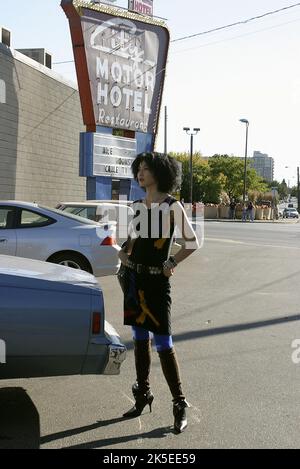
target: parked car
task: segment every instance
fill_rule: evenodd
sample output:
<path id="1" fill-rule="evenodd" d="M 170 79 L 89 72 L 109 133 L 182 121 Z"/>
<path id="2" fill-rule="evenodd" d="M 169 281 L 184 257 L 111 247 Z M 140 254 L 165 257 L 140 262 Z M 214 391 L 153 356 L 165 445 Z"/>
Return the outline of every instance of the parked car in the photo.
<path id="1" fill-rule="evenodd" d="M 133 201 L 126 198 L 123 199 L 125 200 L 121 199 L 102 199 L 90 200 L 87 202 L 96 203 L 105 203 L 120 204 L 130 206 L 133 204 Z"/>
<path id="2" fill-rule="evenodd" d="M 83 374 L 105 374 L 114 375 L 120 373 L 120 367 L 126 356 L 126 349 L 116 331 L 105 319 L 105 313 L 103 295 L 101 288 L 93 275 L 66 267 L 35 260 L 0 255 L 0 340 L 3 348 L 4 343 L 6 353 L 0 362 L 0 379 L 21 378 Z"/>
<path id="3" fill-rule="evenodd" d="M 285 208 L 283 211 L 283 218 L 299 218 L 299 214 L 297 210 L 294 208 Z"/>
<path id="4" fill-rule="evenodd" d="M 120 249 L 116 242 L 116 227 L 112 224 L 107 224 L 102 226 L 95 222 L 72 214 L 65 213 L 59 210 L 47 208 L 33 203 L 10 201 L 0 201 L 0 254 L 12 255 L 46 261 L 84 270 L 99 276 L 115 274 L 120 264 L 118 253 Z"/>
<path id="5" fill-rule="evenodd" d="M 116 225 L 117 241 L 120 246 L 127 240 L 128 229 L 129 223 L 133 220 L 134 212 L 130 206 L 121 204 L 122 201 L 114 201 L 112 200 L 103 202 L 97 201 L 75 202 L 63 202 L 58 204 L 56 208 L 65 212 L 74 214 L 80 216 L 102 223 L 115 223 Z M 175 235 L 171 250 L 171 255 L 175 255 L 182 247 Z"/>
<path id="6" fill-rule="evenodd" d="M 103 224 L 107 223 L 110 224 L 114 224 L 116 228 L 116 233 L 117 243 L 120 245 L 127 240 L 129 223 L 132 221 L 134 213 L 132 208 L 127 205 L 119 203 L 115 203 L 111 201 L 104 202 L 90 201 L 84 202 L 63 202 L 58 204 L 56 208 L 64 212 L 87 218 Z"/>

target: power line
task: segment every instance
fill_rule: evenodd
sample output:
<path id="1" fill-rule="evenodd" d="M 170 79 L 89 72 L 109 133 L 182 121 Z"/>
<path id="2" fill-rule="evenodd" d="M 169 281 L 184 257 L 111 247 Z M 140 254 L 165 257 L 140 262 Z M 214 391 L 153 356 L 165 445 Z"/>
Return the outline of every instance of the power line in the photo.
<path id="1" fill-rule="evenodd" d="M 51 111 L 35 126 L 29 131 L 24 134 L 19 140 L 18 138 L 18 143 L 21 143 L 26 139 L 36 130 L 46 121 L 48 120 L 50 116 L 54 115 L 57 111 L 59 111 L 62 106 L 71 98 L 74 96 L 77 91 L 78 90 L 73 90 L 71 94 L 61 101 L 59 105 L 58 105 Z"/>
<path id="2" fill-rule="evenodd" d="M 214 32 L 234 27 L 235 26 L 246 24 L 255 20 L 261 19 L 267 16 L 273 15 L 278 13 L 284 11 L 300 6 L 300 2 L 297 3 L 286 7 L 285 7 L 265 13 L 261 15 L 237 22 L 205 31 L 201 32 L 175 39 L 171 41 L 172 43 L 181 41 L 208 34 Z"/>
<path id="3" fill-rule="evenodd" d="M 191 35 L 175 39 L 170 41 L 172 43 L 181 41 L 192 38 L 209 34 L 213 32 L 217 32 L 222 30 L 231 28 L 235 26 L 246 24 L 255 20 L 264 18 L 264 17 L 272 15 L 300 6 L 300 2 L 297 3 L 286 7 L 285 7 L 265 13 L 261 15 L 257 16 L 244 20 L 234 23 L 219 27 Z M 54 62 L 53 65 L 59 65 L 63 64 L 74 63 L 74 60 L 67 60 L 69 61 Z"/>
<path id="4" fill-rule="evenodd" d="M 262 29 L 257 30 L 242 34 L 232 37 L 224 39 L 217 40 L 213 42 L 210 42 L 202 44 L 197 44 L 199 45 L 192 47 L 187 48 L 189 49 L 183 49 L 175 51 L 175 50 L 171 51 L 171 53 L 175 55 L 181 53 L 199 49 L 226 42 L 256 34 L 277 28 L 300 21 L 300 18 L 297 18 L 297 19 L 282 23 Z"/>

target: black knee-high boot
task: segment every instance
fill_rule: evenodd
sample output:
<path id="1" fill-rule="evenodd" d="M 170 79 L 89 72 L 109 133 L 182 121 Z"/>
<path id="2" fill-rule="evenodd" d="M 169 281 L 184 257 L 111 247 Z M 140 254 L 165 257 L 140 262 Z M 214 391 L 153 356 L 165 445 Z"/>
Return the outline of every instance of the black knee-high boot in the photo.
<path id="1" fill-rule="evenodd" d="M 123 413 L 123 417 L 130 418 L 135 417 L 140 415 L 146 405 L 149 405 L 150 413 L 154 397 L 150 390 L 150 384 L 149 380 L 151 363 L 151 343 L 150 338 L 146 340 L 134 340 L 134 350 L 136 373 L 137 378 L 135 383 L 132 387 L 132 391 L 135 399 L 135 403 L 134 407 L 124 414 Z"/>
<path id="2" fill-rule="evenodd" d="M 187 425 L 186 408 L 188 405 L 183 394 L 181 381 L 179 368 L 176 355 L 174 347 L 166 350 L 159 352 L 159 355 L 163 373 L 165 377 L 173 398 L 173 404 L 174 426 L 175 430 L 180 433 L 185 429 Z"/>

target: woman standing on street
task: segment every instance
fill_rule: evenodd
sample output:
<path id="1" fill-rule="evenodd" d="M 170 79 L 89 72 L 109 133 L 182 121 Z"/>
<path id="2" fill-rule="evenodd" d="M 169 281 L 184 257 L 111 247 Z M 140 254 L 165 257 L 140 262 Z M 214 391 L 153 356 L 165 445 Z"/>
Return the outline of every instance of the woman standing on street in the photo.
<path id="1" fill-rule="evenodd" d="M 146 192 L 144 199 L 134 202 L 132 207 L 135 213 L 128 239 L 119 254 L 122 264 L 126 266 L 127 286 L 124 290 L 124 324 L 132 326 L 136 373 L 136 383 L 131 387 L 135 401 L 134 407 L 124 414 L 125 419 L 139 416 L 147 404 L 151 410 L 154 397 L 150 389 L 149 379 L 151 360 L 151 350 L 150 331 L 154 336 L 155 344 L 160 360 L 163 372 L 173 398 L 174 427 L 176 432 L 181 433 L 187 426 L 186 409 L 188 405 L 183 392 L 178 364 L 172 340 L 171 323 L 171 307 L 170 284 L 169 278 L 174 274 L 177 264 L 193 253 L 199 246 L 195 233 L 181 204 L 169 194 L 174 188 L 178 182 L 178 166 L 175 160 L 165 154 L 151 153 L 144 153 L 137 156 L 132 166 L 134 177 Z M 175 256 L 170 256 L 175 226 L 179 229 L 182 237 L 185 241 L 184 246 Z"/>

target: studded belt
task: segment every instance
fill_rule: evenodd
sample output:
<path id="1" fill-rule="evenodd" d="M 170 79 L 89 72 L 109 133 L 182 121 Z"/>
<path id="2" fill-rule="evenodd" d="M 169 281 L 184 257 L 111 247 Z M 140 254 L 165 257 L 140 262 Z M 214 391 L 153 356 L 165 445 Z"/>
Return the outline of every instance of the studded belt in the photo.
<path id="1" fill-rule="evenodd" d="M 128 259 L 127 262 L 126 266 L 140 274 L 143 273 L 147 273 L 155 275 L 158 275 L 162 273 L 162 269 L 156 266 L 149 266 L 135 263 Z"/>

